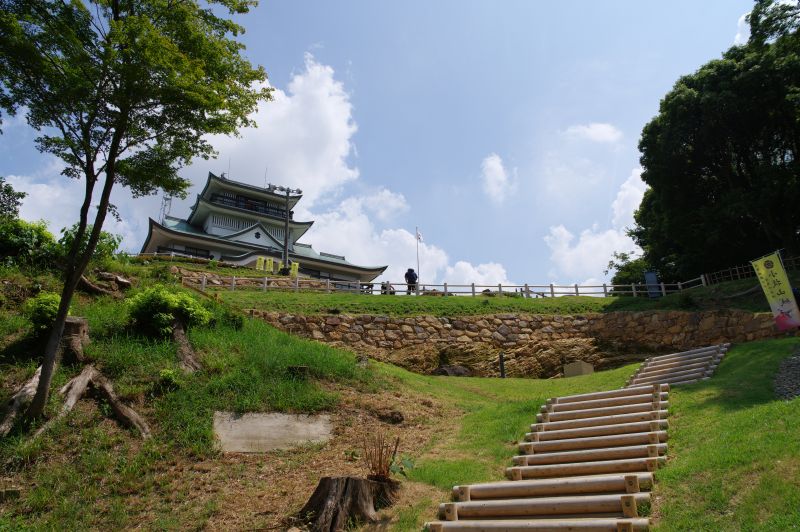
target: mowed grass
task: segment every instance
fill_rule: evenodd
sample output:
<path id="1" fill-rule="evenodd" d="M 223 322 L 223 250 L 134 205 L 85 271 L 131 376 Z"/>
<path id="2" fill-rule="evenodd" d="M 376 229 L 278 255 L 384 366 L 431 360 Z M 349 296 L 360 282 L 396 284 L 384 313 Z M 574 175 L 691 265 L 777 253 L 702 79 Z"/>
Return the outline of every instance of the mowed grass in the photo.
<path id="1" fill-rule="evenodd" d="M 731 350 L 712 379 L 701 384 L 675 389 L 670 393 L 669 461 L 667 466 L 657 473 L 656 494 L 660 502 L 656 512 L 659 517 L 657 530 L 756 530 L 771 531 L 800 530 L 800 398 L 788 401 L 775 399 L 773 388 L 774 376 L 781 361 L 800 348 L 800 339 L 788 338 L 740 345 Z"/>
<path id="2" fill-rule="evenodd" d="M 594 312 L 670 310 L 685 310 L 690 311 L 724 309 L 735 309 L 753 312 L 766 312 L 770 310 L 764 295 L 760 289 L 749 291 L 758 284 L 755 278 L 723 283 L 708 287 L 699 287 L 657 299 L 630 296 L 612 297 L 568 296 L 553 298 L 525 298 L 508 295 L 500 297 L 492 295 L 436 297 L 430 296 L 395 296 L 343 293 L 329 293 L 278 291 L 261 291 L 253 288 L 236 290 L 218 289 L 212 290 L 224 301 L 243 309 L 254 309 L 295 314 L 369 314 L 395 316 L 431 315 L 440 316 L 480 315 L 503 313 L 520 313 L 573 315 Z M 792 272 L 792 278 L 800 282 L 800 274 Z"/>

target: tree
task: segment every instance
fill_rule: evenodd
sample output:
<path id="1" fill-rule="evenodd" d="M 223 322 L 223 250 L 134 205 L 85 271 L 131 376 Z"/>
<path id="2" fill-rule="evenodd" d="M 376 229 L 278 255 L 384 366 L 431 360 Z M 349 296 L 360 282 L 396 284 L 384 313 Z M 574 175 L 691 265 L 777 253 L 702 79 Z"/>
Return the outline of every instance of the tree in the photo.
<path id="1" fill-rule="evenodd" d="M 752 32 L 747 45 L 731 47 L 719 60 L 710 61 L 693 74 L 682 77 L 661 102 L 658 115 L 644 127 L 639 145 L 643 170 L 642 179 L 650 186 L 635 216 L 636 225 L 630 234 L 644 251 L 645 260 L 667 279 L 683 279 L 744 262 L 778 248 L 785 248 L 789 254 L 800 254 L 800 168 L 797 158 L 800 147 L 800 38 L 797 31 L 800 24 L 800 9 L 795 6 L 759 0 L 750 16 Z"/>
<path id="2" fill-rule="evenodd" d="M 59 0 L 0 0 L 0 108 L 11 114 L 24 107 L 28 124 L 42 133 L 35 141 L 38 149 L 63 159 L 65 176 L 83 181 L 85 188 L 76 231 L 64 265 L 64 283 L 56 323 L 47 341 L 38 389 L 27 413 L 29 417 L 42 416 L 56 363 L 56 354 L 73 293 L 96 247 L 107 213 L 116 211 L 109 198 L 115 184 L 129 188 L 135 198 L 160 191 L 185 198 L 188 182 L 178 175 L 178 170 L 196 157 L 208 158 L 214 154 L 207 135 L 237 133 L 240 127 L 253 125 L 248 116 L 261 100 L 271 98 L 262 67 L 253 67 L 242 55 L 243 45 L 236 40 L 244 29 L 225 16 L 246 14 L 257 2 L 250 0 L 208 0 L 202 8 L 196 0 L 91 0 L 67 2 Z M 90 209 L 97 198 L 97 209 L 90 221 Z"/>
<path id="3" fill-rule="evenodd" d="M 627 285 L 644 282 L 644 273 L 651 269 L 643 257 L 636 257 L 634 252 L 617 252 L 615 251 L 612 256 L 604 273 L 606 276 L 611 270 L 615 272 L 611 282 L 612 285 Z"/>
<path id="4" fill-rule="evenodd" d="M 21 200 L 27 195 L 23 192 L 18 192 L 13 189 L 10 184 L 5 183 L 5 178 L 0 175 L 0 219 L 15 218 L 18 216 L 19 208 L 21 204 Z"/>

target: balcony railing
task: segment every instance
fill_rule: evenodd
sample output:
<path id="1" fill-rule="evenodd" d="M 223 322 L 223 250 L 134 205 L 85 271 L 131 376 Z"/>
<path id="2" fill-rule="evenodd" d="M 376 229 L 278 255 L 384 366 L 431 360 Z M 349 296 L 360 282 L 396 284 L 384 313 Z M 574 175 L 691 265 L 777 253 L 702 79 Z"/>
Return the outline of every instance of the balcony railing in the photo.
<path id="1" fill-rule="evenodd" d="M 242 197 L 234 198 L 217 194 L 212 194 L 210 201 L 215 204 L 241 209 L 282 219 L 286 218 L 286 210 L 268 205 L 264 202 L 259 201 Z M 293 219 L 293 211 L 289 211 L 289 220 Z"/>

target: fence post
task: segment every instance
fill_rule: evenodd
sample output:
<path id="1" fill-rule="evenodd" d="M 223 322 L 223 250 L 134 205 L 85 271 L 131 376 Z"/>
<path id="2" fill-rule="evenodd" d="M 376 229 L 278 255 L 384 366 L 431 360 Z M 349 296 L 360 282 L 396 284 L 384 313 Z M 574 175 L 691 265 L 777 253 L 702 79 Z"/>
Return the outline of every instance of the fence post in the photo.
<path id="1" fill-rule="evenodd" d="M 502 295 L 502 284 L 499 283 L 498 286 L 498 295 Z"/>
<path id="2" fill-rule="evenodd" d="M 419 281 L 418 281 L 415 286 L 415 295 L 419 296 L 420 294 L 420 285 Z"/>
<path id="3" fill-rule="evenodd" d="M 476 295 L 475 284 L 474 281 L 471 285 L 471 289 L 472 297 L 475 297 Z"/>
<path id="4" fill-rule="evenodd" d="M 632 292 L 632 296 L 635 297 L 637 296 L 636 287 L 635 283 L 633 283 L 632 285 L 631 283 Z"/>
<path id="5" fill-rule="evenodd" d="M 295 277 L 295 292 L 299 291 L 299 275 Z"/>
<path id="6" fill-rule="evenodd" d="M 682 283 L 683 282 L 679 282 L 677 283 L 678 291 L 682 291 L 683 290 Z"/>
<path id="7" fill-rule="evenodd" d="M 206 275 L 203 275 L 201 282 L 201 291 L 204 292 L 206 291 L 206 286 L 207 280 Z"/>
<path id="8" fill-rule="evenodd" d="M 604 297 L 607 297 L 608 295 L 607 287 L 606 283 L 603 283 L 603 289 Z"/>
<path id="9" fill-rule="evenodd" d="M 330 293 L 331 291 L 330 282 L 330 278 L 326 279 L 326 293 Z"/>
<path id="10" fill-rule="evenodd" d="M 446 296 L 448 295 L 448 287 L 447 282 L 444 282 L 443 287 L 445 297 Z"/>
<path id="11" fill-rule="evenodd" d="M 231 290 L 234 291 L 235 289 L 235 285 L 236 277 L 234 276 L 232 276 L 231 281 Z"/>
<path id="12" fill-rule="evenodd" d="M 524 286 L 524 291 L 523 298 L 528 298 L 530 297 L 529 288 L 528 284 L 526 282 Z"/>
<path id="13" fill-rule="evenodd" d="M 551 296 L 553 299 L 555 296 L 554 286 L 551 282 L 550 286 L 550 290 Z"/>
<path id="14" fill-rule="evenodd" d="M 575 289 L 575 295 L 578 296 L 579 296 L 579 287 L 577 283 L 574 285 Z"/>
<path id="15" fill-rule="evenodd" d="M 500 374 L 500 378 L 505 378 L 505 370 L 504 357 L 504 353 L 501 351 L 499 354 Z"/>
<path id="16" fill-rule="evenodd" d="M 268 282 L 268 278 L 265 276 L 263 280 L 263 285 L 262 289 L 263 291 L 267 291 Z"/>
<path id="17" fill-rule="evenodd" d="M 667 294 L 665 284 L 664 282 L 661 282 L 661 288 L 662 296 L 666 296 Z"/>
<path id="18" fill-rule="evenodd" d="M 705 274 L 701 274 L 700 278 L 701 280 L 702 286 L 707 286 L 706 276 Z"/>

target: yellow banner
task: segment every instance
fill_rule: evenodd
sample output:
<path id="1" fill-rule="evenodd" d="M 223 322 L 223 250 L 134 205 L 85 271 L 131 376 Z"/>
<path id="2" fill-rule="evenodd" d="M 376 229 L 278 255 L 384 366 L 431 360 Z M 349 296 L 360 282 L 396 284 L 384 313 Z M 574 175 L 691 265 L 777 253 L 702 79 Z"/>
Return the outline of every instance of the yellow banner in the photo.
<path id="1" fill-rule="evenodd" d="M 271 257 L 267 257 L 265 261 L 264 269 L 269 273 L 273 273 L 274 269 L 274 259 Z"/>
<path id="2" fill-rule="evenodd" d="M 785 271 L 778 253 L 777 252 L 751 262 L 767 298 L 773 313 L 778 330 L 784 331 L 800 327 L 800 314 Z"/>
<path id="3" fill-rule="evenodd" d="M 290 275 L 293 279 L 294 278 L 298 276 L 299 268 L 299 262 L 296 262 L 296 261 L 291 264 Z"/>
<path id="4" fill-rule="evenodd" d="M 256 270 L 260 270 L 259 271 L 264 269 L 264 257 L 260 256 L 257 257 L 256 266 Z"/>

